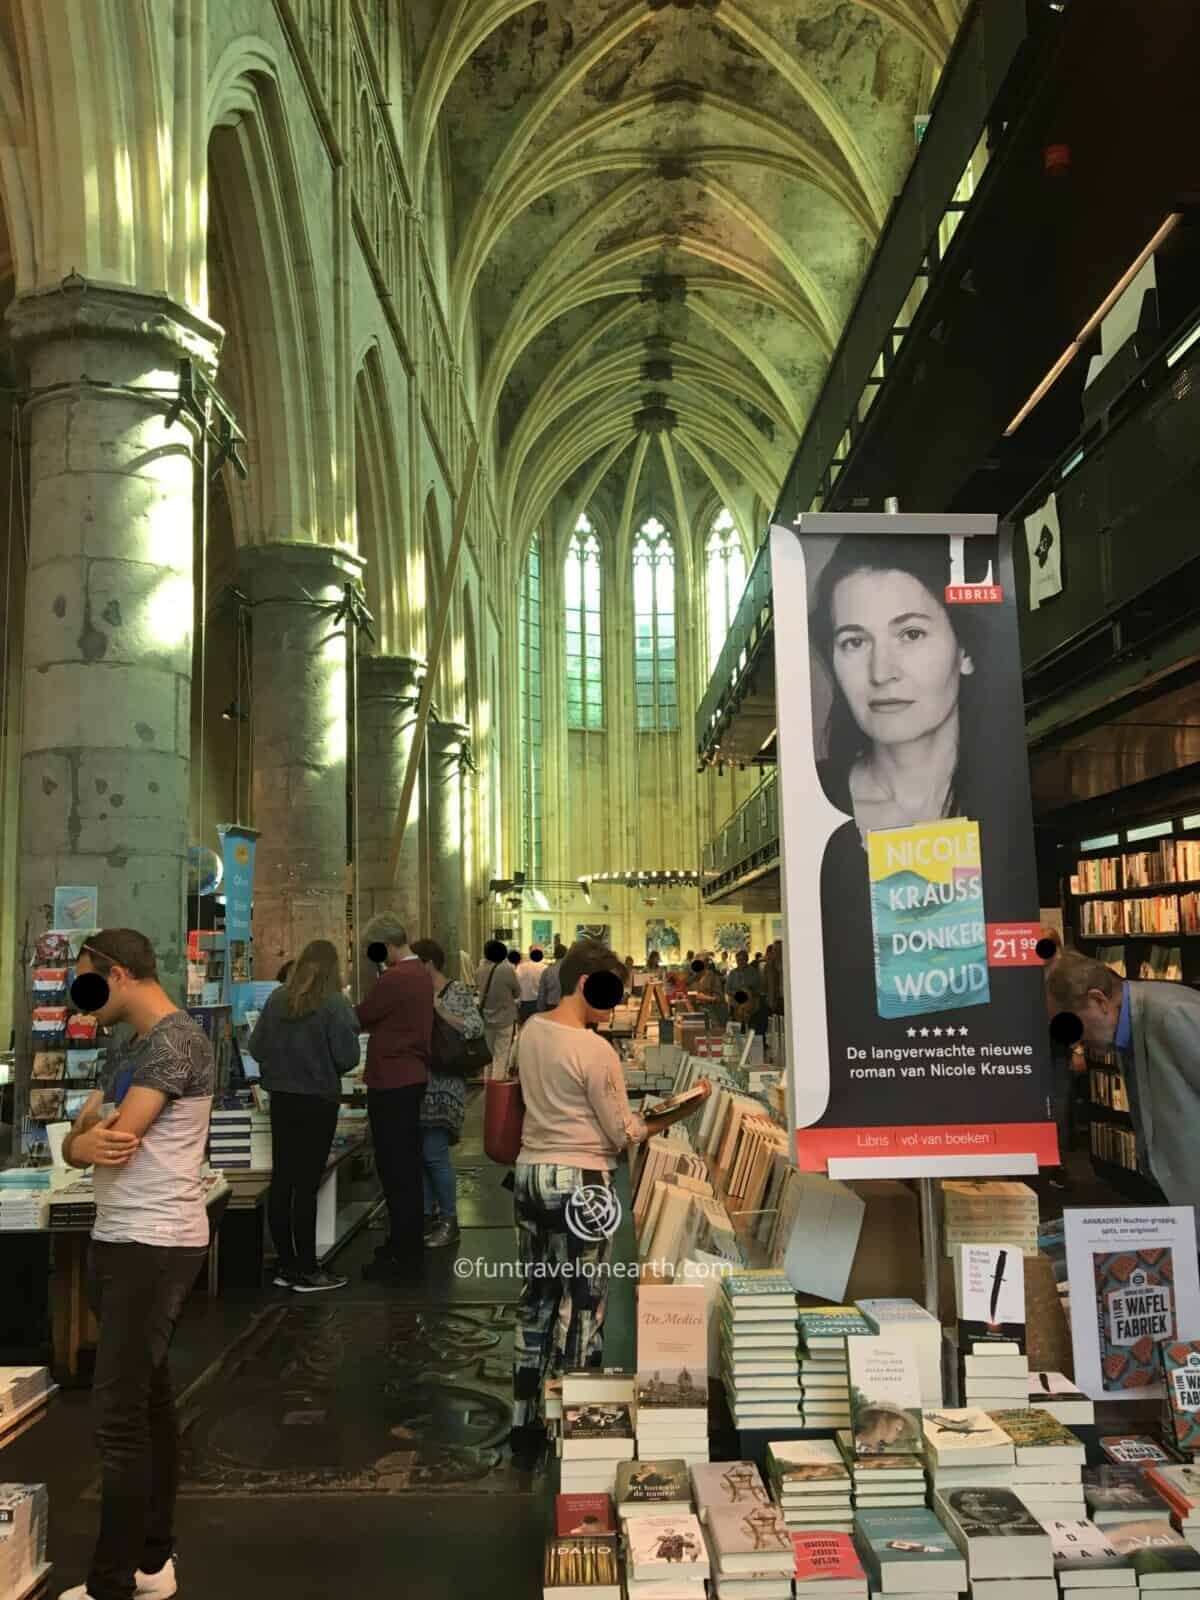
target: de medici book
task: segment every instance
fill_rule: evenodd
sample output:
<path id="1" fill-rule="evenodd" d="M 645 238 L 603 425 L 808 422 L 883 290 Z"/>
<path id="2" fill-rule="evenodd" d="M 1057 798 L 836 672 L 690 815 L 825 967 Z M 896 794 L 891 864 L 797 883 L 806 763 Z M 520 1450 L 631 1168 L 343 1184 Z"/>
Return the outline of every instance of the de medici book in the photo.
<path id="1" fill-rule="evenodd" d="M 979 823 L 963 818 L 950 818 L 903 828 L 871 831 L 867 837 L 878 1015 L 885 1019 L 906 1018 L 990 1002 Z"/>

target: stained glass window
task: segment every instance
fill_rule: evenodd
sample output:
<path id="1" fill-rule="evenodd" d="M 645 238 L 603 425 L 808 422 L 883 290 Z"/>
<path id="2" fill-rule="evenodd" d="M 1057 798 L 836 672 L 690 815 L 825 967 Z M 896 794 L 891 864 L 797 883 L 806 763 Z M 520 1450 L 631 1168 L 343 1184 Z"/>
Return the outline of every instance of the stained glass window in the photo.
<path id="1" fill-rule="evenodd" d="M 679 725 L 675 614 L 675 561 L 673 543 L 666 526 L 653 516 L 639 530 L 633 549 L 633 582 L 635 642 L 635 685 L 638 731 L 676 731 Z"/>
<path id="2" fill-rule="evenodd" d="M 542 613 L 541 609 L 540 536 L 535 532 L 531 537 L 521 577 L 519 616 L 521 821 L 522 831 L 522 867 L 531 878 L 539 877 L 542 868 L 543 747 Z"/>
<path id="3" fill-rule="evenodd" d="M 731 623 L 745 587 L 746 567 L 741 544 L 732 516 L 727 509 L 722 509 L 714 519 L 706 547 L 707 620 L 708 666 L 711 673 L 725 643 Z"/>
<path id="4" fill-rule="evenodd" d="M 602 674 L 602 580 L 600 544 L 587 514 L 580 516 L 569 545 L 565 567 L 567 727 L 578 730 L 600 730 L 604 725 Z"/>

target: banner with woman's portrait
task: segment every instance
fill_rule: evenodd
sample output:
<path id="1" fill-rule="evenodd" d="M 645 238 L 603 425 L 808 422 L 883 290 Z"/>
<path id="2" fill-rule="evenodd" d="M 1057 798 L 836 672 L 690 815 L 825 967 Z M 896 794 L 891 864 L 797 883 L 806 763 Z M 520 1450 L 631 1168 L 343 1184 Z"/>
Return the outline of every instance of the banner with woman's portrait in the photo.
<path id="1" fill-rule="evenodd" d="M 1058 1161 L 1049 1097 L 1050 1058 L 1038 941 L 1038 902 L 1010 536 L 994 517 L 808 515 L 771 530 L 787 1013 L 789 1031 L 791 1119 L 800 1167 L 823 1171 L 830 1157 L 878 1159 L 894 1173 L 971 1171 L 977 1158 L 1032 1152 L 1045 1165 Z"/>

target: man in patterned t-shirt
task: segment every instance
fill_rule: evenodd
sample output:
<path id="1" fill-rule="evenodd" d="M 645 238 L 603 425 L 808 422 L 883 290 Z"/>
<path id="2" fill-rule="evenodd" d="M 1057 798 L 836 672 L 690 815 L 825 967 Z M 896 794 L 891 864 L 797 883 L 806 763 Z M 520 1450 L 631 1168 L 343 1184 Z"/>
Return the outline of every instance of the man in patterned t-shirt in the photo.
<path id="1" fill-rule="evenodd" d="M 125 928 L 93 934 L 82 947 L 73 994 L 104 1025 L 123 1023 L 132 1029 L 132 1038 L 112 1055 L 108 1090 L 93 1092 L 64 1143 L 64 1157 L 72 1167 L 94 1167 L 96 1213 L 89 1269 L 89 1295 L 100 1326 L 92 1395 L 97 1445 L 102 1464 L 101 1528 L 87 1583 L 66 1591 L 61 1600 L 164 1600 L 176 1593 L 173 1520 L 177 1469 L 177 1433 L 167 1356 L 177 1321 L 205 1257 L 209 1234 L 202 1175 L 215 1079 L 214 1053 L 204 1032 L 159 985 L 154 950 L 143 934 Z"/>

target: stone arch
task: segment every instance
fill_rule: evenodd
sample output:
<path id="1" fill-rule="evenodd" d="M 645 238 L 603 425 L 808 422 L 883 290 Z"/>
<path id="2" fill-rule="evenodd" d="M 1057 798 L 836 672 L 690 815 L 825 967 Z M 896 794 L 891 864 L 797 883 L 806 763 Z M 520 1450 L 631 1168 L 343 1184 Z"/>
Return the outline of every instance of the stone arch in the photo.
<path id="1" fill-rule="evenodd" d="M 218 318 L 231 332 L 218 381 L 223 385 L 235 367 L 251 473 L 234 498 L 239 543 L 279 539 L 329 541 L 334 534 L 332 475 L 334 458 L 329 397 L 323 392 L 331 366 L 314 267 L 315 254 L 293 145 L 269 47 L 261 40 L 241 40 L 228 49 L 214 71 L 209 96 L 210 245 L 224 260 L 226 289 Z"/>

